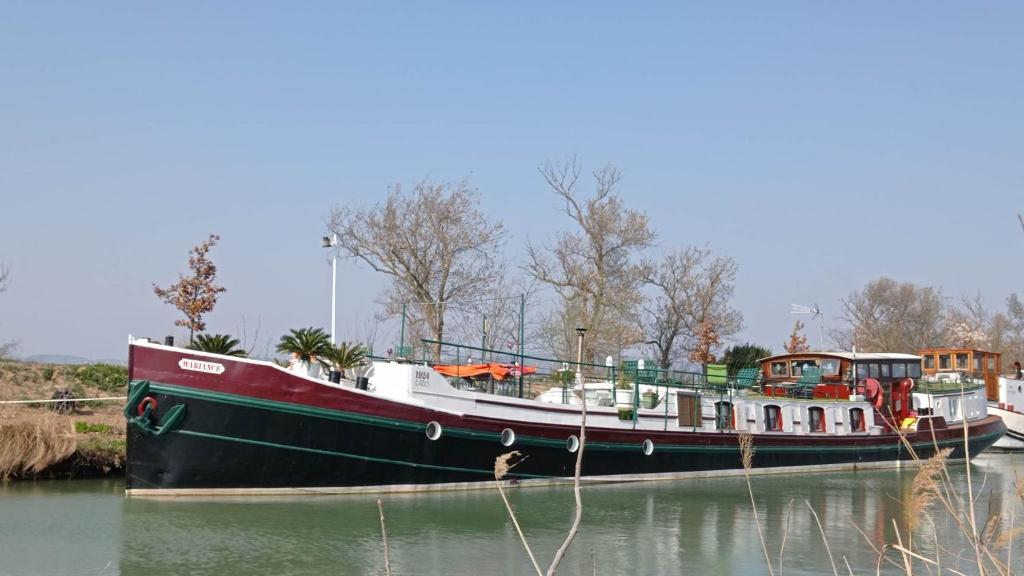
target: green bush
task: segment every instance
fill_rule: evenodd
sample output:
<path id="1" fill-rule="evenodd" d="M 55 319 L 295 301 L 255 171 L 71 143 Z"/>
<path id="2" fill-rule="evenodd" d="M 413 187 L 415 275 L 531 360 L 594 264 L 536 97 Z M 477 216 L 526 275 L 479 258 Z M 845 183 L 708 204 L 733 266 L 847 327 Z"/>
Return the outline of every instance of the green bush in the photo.
<path id="1" fill-rule="evenodd" d="M 75 429 L 77 433 L 98 433 L 103 434 L 111 432 L 113 428 L 109 425 L 100 423 L 92 423 L 81 421 L 75 421 Z"/>
<path id="2" fill-rule="evenodd" d="M 42 374 L 43 380 L 48 382 L 53 380 L 54 375 L 55 371 L 52 366 L 48 366 L 43 369 Z"/>
<path id="3" fill-rule="evenodd" d="M 75 371 L 75 376 L 80 383 L 84 385 L 100 389 L 107 392 L 122 393 L 126 393 L 128 380 L 127 371 L 127 367 L 105 364 L 95 364 L 82 367 Z"/>

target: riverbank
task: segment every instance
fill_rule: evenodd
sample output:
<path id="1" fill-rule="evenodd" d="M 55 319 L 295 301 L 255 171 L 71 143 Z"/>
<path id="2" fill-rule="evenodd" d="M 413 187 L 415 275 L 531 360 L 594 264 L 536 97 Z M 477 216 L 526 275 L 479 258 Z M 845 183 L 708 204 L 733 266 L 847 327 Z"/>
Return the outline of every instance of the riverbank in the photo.
<path id="1" fill-rule="evenodd" d="M 3 361 L 0 365 L 0 480 L 19 479 L 100 477 L 122 473 L 124 468 L 125 446 L 125 425 L 120 402 L 81 401 L 75 399 L 117 396 L 125 394 L 127 374 L 123 367 L 108 365 L 69 366 Z M 57 393 L 72 397 L 67 403 L 3 404 L 3 402 L 52 399 Z"/>

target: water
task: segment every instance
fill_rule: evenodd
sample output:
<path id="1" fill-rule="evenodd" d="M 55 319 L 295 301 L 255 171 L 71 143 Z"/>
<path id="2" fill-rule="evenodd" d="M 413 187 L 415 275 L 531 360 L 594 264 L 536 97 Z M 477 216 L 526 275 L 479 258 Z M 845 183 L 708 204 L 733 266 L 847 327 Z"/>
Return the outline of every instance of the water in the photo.
<path id="1" fill-rule="evenodd" d="M 0 487 L 0 575 L 180 575 L 384 574 L 376 497 L 360 496 L 230 500 L 174 500 L 124 499 L 120 480 L 13 483 Z M 614 574 L 767 574 L 745 480 L 736 478 L 586 488 L 583 527 L 558 574 Z M 908 535 L 901 500 L 909 500 L 915 471 L 883 471 L 752 478 L 759 517 L 778 574 L 779 550 L 789 521 L 782 566 L 785 574 L 832 574 L 832 567 L 807 499 L 818 516 L 841 574 L 848 574 L 843 555 L 857 574 L 874 574 L 877 556 L 851 523 L 856 522 L 876 546 L 894 541 L 894 517 L 904 538 Z M 384 496 L 391 564 L 395 574 L 532 574 L 530 565 L 496 491 Z M 573 509 L 571 489 L 511 489 L 510 497 L 541 564 L 546 566 L 570 524 Z M 1001 527 L 1009 529 L 1011 515 L 1024 521 L 1021 501 L 1014 486 L 1024 455 L 993 455 L 980 456 L 972 467 L 979 519 L 1002 513 Z M 947 513 L 933 506 L 934 532 L 927 526 L 915 533 L 914 547 L 931 550 L 930 538 L 971 558 Z M 965 488 L 963 465 L 957 462 L 950 470 L 955 485 Z M 1024 560 L 1023 538 L 1016 538 L 1012 557 Z M 900 573 L 883 564 L 882 574 Z M 965 561 L 958 568 L 976 574 Z M 1014 570 L 1022 571 L 1021 560 L 1014 560 Z M 914 572 L 928 573 L 918 564 Z"/>

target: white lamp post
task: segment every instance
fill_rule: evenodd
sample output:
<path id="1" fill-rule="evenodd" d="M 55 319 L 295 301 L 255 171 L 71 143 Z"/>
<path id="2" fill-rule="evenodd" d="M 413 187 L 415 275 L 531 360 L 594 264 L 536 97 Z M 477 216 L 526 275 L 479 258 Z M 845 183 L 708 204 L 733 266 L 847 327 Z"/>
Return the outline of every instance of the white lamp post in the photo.
<path id="1" fill-rule="evenodd" d="M 332 277 L 331 300 L 331 323 L 330 340 L 332 345 L 336 344 L 336 289 L 337 267 L 337 252 L 336 248 L 338 241 L 337 234 L 335 233 L 330 236 L 323 236 L 323 248 L 332 248 Z"/>

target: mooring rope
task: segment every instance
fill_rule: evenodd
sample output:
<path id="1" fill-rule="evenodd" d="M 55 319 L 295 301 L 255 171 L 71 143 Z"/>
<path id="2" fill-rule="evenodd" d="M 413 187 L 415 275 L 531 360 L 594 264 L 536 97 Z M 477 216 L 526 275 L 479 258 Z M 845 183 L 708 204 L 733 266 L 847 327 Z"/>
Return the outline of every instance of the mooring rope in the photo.
<path id="1" fill-rule="evenodd" d="M 42 400 L 20 400 L 0 401 L 0 405 L 9 404 L 26 404 L 47 403 L 70 402 L 103 401 L 122 401 L 127 399 L 127 396 L 118 396 L 116 397 L 81 398 L 48 399 Z"/>

